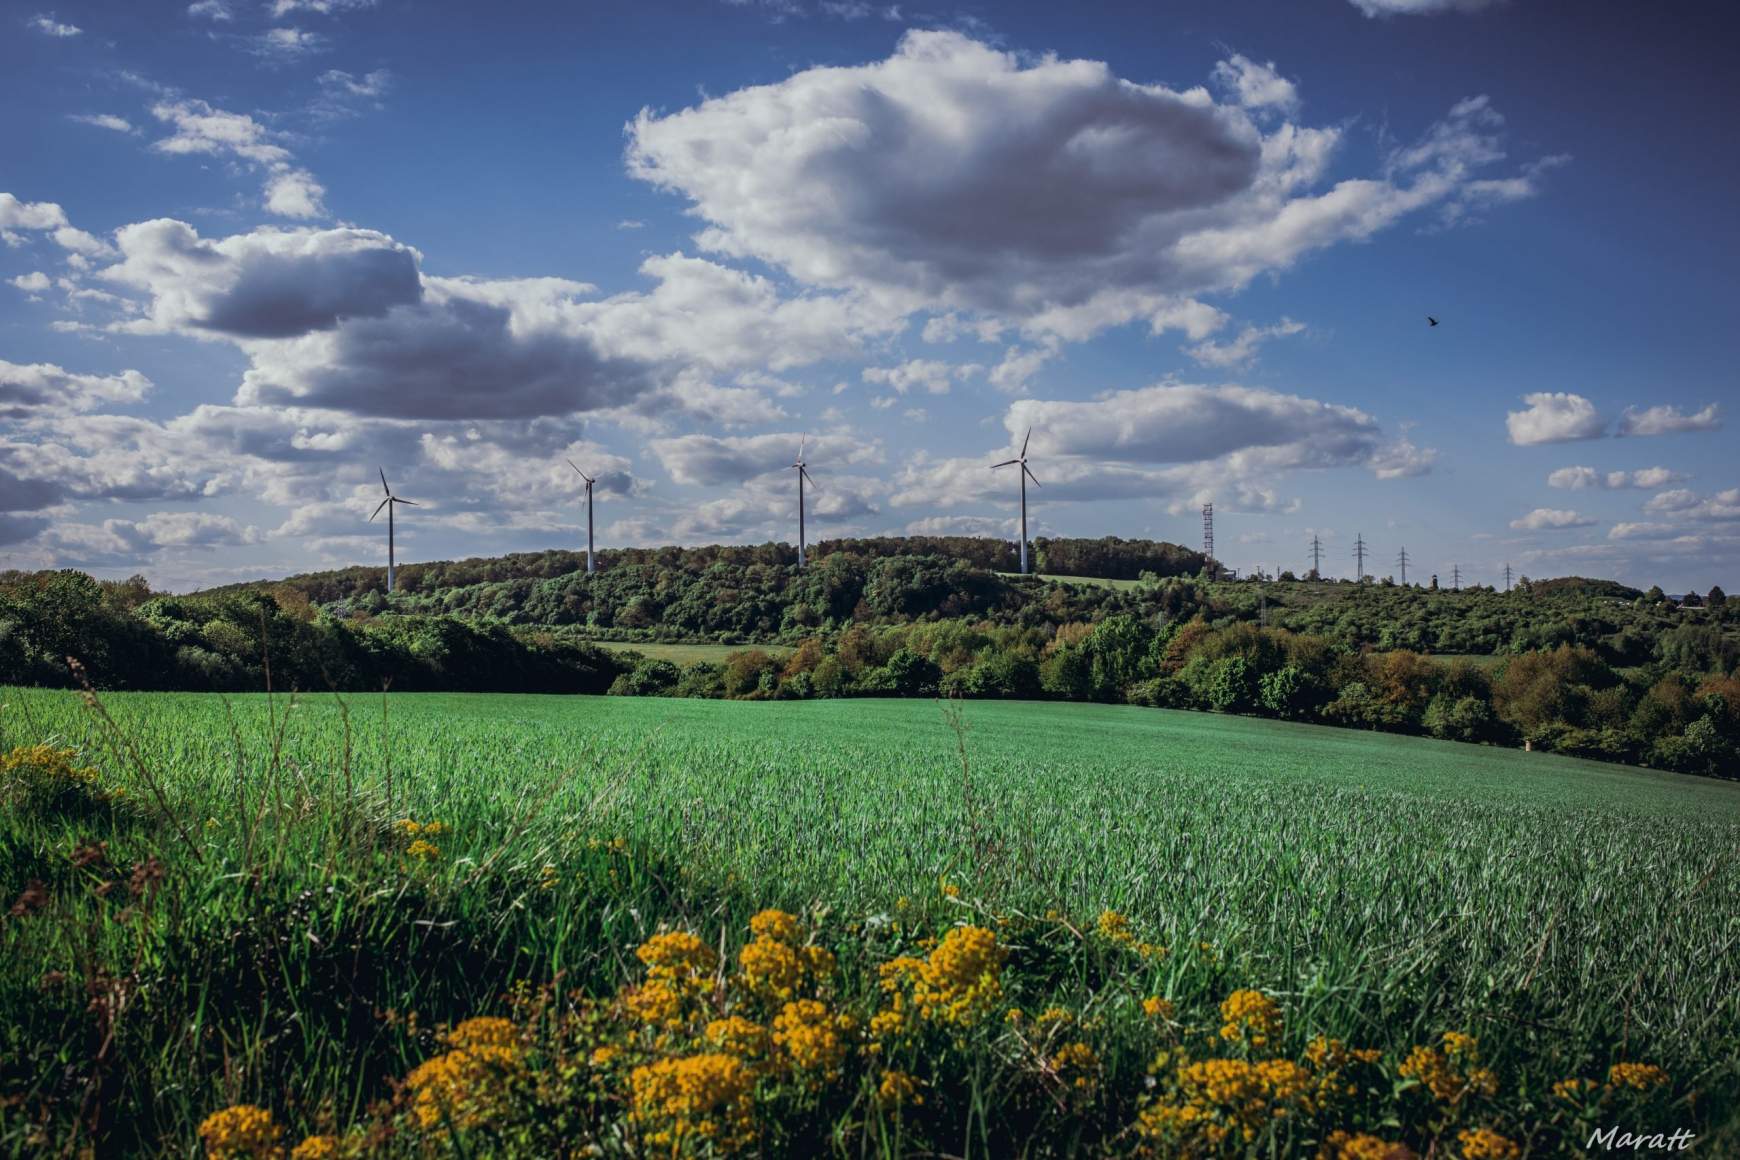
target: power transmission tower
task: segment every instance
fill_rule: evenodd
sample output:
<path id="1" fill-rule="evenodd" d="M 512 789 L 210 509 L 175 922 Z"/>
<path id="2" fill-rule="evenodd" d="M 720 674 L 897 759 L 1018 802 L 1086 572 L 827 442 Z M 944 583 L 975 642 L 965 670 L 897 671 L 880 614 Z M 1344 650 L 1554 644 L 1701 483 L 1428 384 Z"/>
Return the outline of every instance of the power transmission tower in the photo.
<path id="1" fill-rule="evenodd" d="M 1322 550 L 1320 538 L 1314 534 L 1312 539 L 1311 548 L 1312 566 L 1311 579 L 1322 579 L 1320 570 Z"/>
<path id="2" fill-rule="evenodd" d="M 1213 518 L 1213 505 L 1211 501 L 1202 506 L 1203 532 L 1203 554 L 1205 558 L 1205 566 L 1209 569 L 1211 578 L 1218 577 L 1219 568 L 1215 560 L 1215 552 Z"/>
<path id="3" fill-rule="evenodd" d="M 1505 591 L 1509 593 L 1512 583 L 1512 566 L 1507 562 L 1504 568 Z"/>
<path id="4" fill-rule="evenodd" d="M 1398 557 L 1402 587 L 1407 585 L 1407 569 L 1410 557 L 1404 546 Z"/>
<path id="5" fill-rule="evenodd" d="M 1361 533 L 1356 538 L 1356 544 L 1354 550 L 1357 565 L 1356 582 L 1362 582 L 1365 577 L 1364 566 L 1367 550 Z"/>
<path id="6" fill-rule="evenodd" d="M 1453 565 L 1453 591 L 1459 591 L 1460 587 L 1460 572 L 1459 565 Z"/>

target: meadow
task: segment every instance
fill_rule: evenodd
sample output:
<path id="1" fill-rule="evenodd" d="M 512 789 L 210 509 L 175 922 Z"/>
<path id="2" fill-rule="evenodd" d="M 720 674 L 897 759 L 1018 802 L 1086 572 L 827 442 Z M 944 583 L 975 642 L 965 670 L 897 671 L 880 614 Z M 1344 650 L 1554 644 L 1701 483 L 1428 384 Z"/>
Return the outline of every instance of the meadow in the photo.
<path id="1" fill-rule="evenodd" d="M 260 1109 L 273 1127 L 256 1140 L 225 1120 L 204 1136 L 209 1155 L 278 1155 L 307 1135 L 320 1155 L 553 1155 L 537 1128 L 562 1108 L 575 1153 L 1022 1154 L 1577 1155 L 1590 1124 L 1695 1130 L 1712 1155 L 1734 1146 L 1740 1060 L 1740 785 L 1567 758 L 1298 724 L 1117 706 L 885 700 L 782 702 L 428 694 L 346 698 L 108 693 L 95 714 L 72 693 L 12 689 L 0 714 L 0 751 L 46 742 L 96 770 L 97 795 L 31 796 L 13 779 L 0 838 L 6 899 L 0 1003 L 8 1022 L 0 1071 L 0 1139 L 16 1154 L 199 1154 L 199 1126 L 224 1107 Z M 760 1026 L 774 1033 L 754 1083 L 652 1108 L 641 1098 L 726 1016 Z M 454 1025 L 473 1015 L 507 1020 L 489 1099 L 394 1079 L 487 1056 Z M 756 997 L 747 947 L 827 947 L 827 976 L 796 974 L 783 1016 Z M 575 1043 L 638 1063 L 554 1096 L 542 1079 Z M 833 1023 L 809 1058 L 792 1047 L 791 1004 L 814 1001 Z M 666 985 L 689 1008 L 653 1033 L 634 1020 L 645 996 Z M 948 990 L 967 940 L 983 938 L 969 978 Z M 699 936 L 672 967 L 671 931 Z"/>

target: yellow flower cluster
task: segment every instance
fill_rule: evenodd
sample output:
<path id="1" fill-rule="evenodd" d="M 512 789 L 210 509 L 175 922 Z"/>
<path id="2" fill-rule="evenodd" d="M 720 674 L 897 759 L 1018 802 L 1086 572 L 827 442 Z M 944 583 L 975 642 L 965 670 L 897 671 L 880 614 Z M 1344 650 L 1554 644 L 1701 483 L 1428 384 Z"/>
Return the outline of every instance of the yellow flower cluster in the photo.
<path id="1" fill-rule="evenodd" d="M 338 1160 L 341 1154 L 341 1146 L 338 1138 L 330 1135 L 309 1136 L 290 1151 L 290 1160 Z"/>
<path id="2" fill-rule="evenodd" d="M 878 1100 L 885 1106 L 893 1107 L 922 1105 L 924 1101 L 920 1091 L 920 1084 L 912 1075 L 898 1070 L 883 1070 L 878 1087 Z"/>
<path id="3" fill-rule="evenodd" d="M 1173 1079 L 1174 1093 L 1145 1107 L 1138 1120 L 1138 1131 L 1147 1138 L 1177 1142 L 1187 1152 L 1202 1142 L 1216 1149 L 1230 1137 L 1249 1144 L 1271 1122 L 1307 1108 L 1313 1079 L 1306 1069 L 1288 1060 L 1273 1059 L 1254 1062 L 1238 1059 L 1211 1059 L 1180 1064 Z"/>
<path id="4" fill-rule="evenodd" d="M 1103 910 L 1096 921 L 1096 931 L 1099 936 L 1109 942 L 1132 950 L 1144 958 L 1159 959 L 1167 954 L 1166 947 L 1139 939 L 1128 917 L 1117 910 Z"/>
<path id="5" fill-rule="evenodd" d="M 1352 1133 L 1338 1129 L 1330 1134 L 1319 1154 L 1319 1160 L 1417 1160 L 1417 1153 L 1403 1144 L 1386 1141 L 1379 1137 L 1365 1133 Z"/>
<path id="6" fill-rule="evenodd" d="M 1083 1089 L 1091 1088 L 1095 1084 L 1100 1063 L 1097 1053 L 1086 1043 L 1077 1041 L 1066 1044 L 1048 1060 L 1051 1070 L 1061 1079 L 1070 1082 L 1073 1086 Z"/>
<path id="7" fill-rule="evenodd" d="M 772 1041 L 794 1069 L 816 1080 L 837 1078 L 847 1052 L 847 1036 L 856 1028 L 856 1022 L 850 1015 L 833 1013 L 821 1001 L 807 999 L 788 1002 L 772 1022 Z"/>
<path id="8" fill-rule="evenodd" d="M 440 857 L 440 848 L 435 844 L 423 839 L 419 838 L 412 841 L 406 849 L 407 856 L 420 861 L 431 861 Z"/>
<path id="9" fill-rule="evenodd" d="M 718 960 L 714 951 L 694 933 L 678 930 L 655 935 L 637 948 L 636 955 L 647 966 L 647 980 L 642 986 L 627 993 L 625 1003 L 627 1010 L 643 1023 L 674 1031 L 689 1022 L 703 993 L 709 989 Z"/>
<path id="10" fill-rule="evenodd" d="M 1281 1012 L 1275 1001 L 1257 990 L 1244 989 L 1233 992 L 1221 1005 L 1222 1026 L 1219 1035 L 1230 1043 L 1244 1043 L 1256 1048 L 1264 1047 L 1281 1035 L 1283 1026 Z"/>
<path id="11" fill-rule="evenodd" d="M 1491 1069 L 1479 1066 L 1478 1044 L 1475 1038 L 1452 1030 L 1443 1035 L 1440 1047 L 1415 1046 L 1399 1068 L 1401 1077 L 1414 1079 L 1429 1090 L 1435 1099 L 1446 1104 L 1456 1105 L 1471 1097 L 1491 1097 L 1497 1093 L 1497 1077 Z"/>
<path id="12" fill-rule="evenodd" d="M 1175 1013 L 1175 1005 L 1171 1000 L 1157 996 L 1149 996 L 1142 1001 L 1142 1006 L 1144 1013 L 1148 1018 L 1158 1020 L 1171 1020 Z"/>
<path id="13" fill-rule="evenodd" d="M 43 744 L 16 746 L 0 756 L 0 800 L 33 799 L 40 801 L 52 800 L 64 794 L 75 794 L 88 801 L 102 802 L 122 796 L 121 789 L 106 789 L 96 768 L 76 764 L 77 750 Z"/>
<path id="14" fill-rule="evenodd" d="M 966 1027 L 977 1023 L 994 1008 L 1002 996 L 1001 972 L 1006 953 L 990 929 L 966 926 L 951 929 L 924 959 L 901 955 L 880 967 L 880 984 L 889 1005 L 871 1020 L 872 1033 L 882 1038 L 903 1032 L 910 1025 L 911 1017 L 955 1027 Z"/>
<path id="15" fill-rule="evenodd" d="M 755 1136 L 752 1093 L 755 1077 L 742 1059 L 732 1054 L 715 1052 L 665 1059 L 635 1068 L 630 1077 L 632 1119 L 648 1143 L 671 1155 L 678 1155 L 694 1141 L 724 1152 L 747 1146 Z"/>
<path id="16" fill-rule="evenodd" d="M 1631 1062 L 1622 1062 L 1611 1065 L 1608 1074 L 1608 1085 L 1614 1088 L 1628 1088 L 1638 1091 L 1648 1091 L 1667 1084 L 1670 1078 L 1664 1070 L 1654 1065 Z"/>
<path id="17" fill-rule="evenodd" d="M 1486 1128 L 1458 1131 L 1458 1141 L 1461 1147 L 1462 1160 L 1520 1160 L 1523 1151 L 1515 1142 L 1498 1133 Z"/>
<path id="18" fill-rule="evenodd" d="M 421 836 L 427 838 L 437 837 L 447 832 L 448 828 L 445 824 L 439 821 L 433 821 L 425 823 L 419 823 L 412 819 L 406 818 L 397 823 L 398 827 L 403 835 L 408 838 L 413 838 Z"/>
<path id="19" fill-rule="evenodd" d="M 463 1021 L 443 1038 L 450 1050 L 421 1063 L 407 1078 L 406 1087 L 412 1094 L 412 1112 L 422 1128 L 433 1129 L 447 1124 L 464 1131 L 496 1120 L 507 1108 L 510 1087 L 524 1057 L 519 1031 L 511 1021 L 497 1017 L 479 1017 Z"/>
<path id="20" fill-rule="evenodd" d="M 830 979 L 835 969 L 834 955 L 824 948 L 804 942 L 804 931 L 795 917 L 782 911 L 769 909 L 758 913 L 751 921 L 752 940 L 739 953 L 740 983 L 750 993 L 768 1003 L 782 1003 L 793 999 L 804 987 L 818 985 Z"/>
<path id="21" fill-rule="evenodd" d="M 282 1133 L 269 1110 L 243 1103 L 208 1115 L 199 1126 L 198 1133 L 205 1146 L 208 1160 L 275 1160 L 283 1155 L 281 1140 Z"/>
<path id="22" fill-rule="evenodd" d="M 768 1053 L 769 1038 L 767 1029 L 756 1023 L 737 1014 L 709 1022 L 705 1032 L 705 1039 L 715 1048 L 751 1060 L 764 1059 Z"/>

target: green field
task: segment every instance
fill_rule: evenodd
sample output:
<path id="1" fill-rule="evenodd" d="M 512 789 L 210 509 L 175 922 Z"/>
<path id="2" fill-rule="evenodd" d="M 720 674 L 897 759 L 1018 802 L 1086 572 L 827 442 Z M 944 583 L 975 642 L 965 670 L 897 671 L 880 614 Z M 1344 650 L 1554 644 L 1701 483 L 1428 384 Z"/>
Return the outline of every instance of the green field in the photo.
<path id="1" fill-rule="evenodd" d="M 403 860 L 386 849 L 350 864 L 344 802 L 374 818 L 439 820 L 443 889 L 420 885 L 394 920 L 371 919 L 385 945 L 468 931 L 459 974 L 407 951 L 405 965 L 379 964 L 371 1006 L 417 1007 L 431 1020 L 490 1008 L 510 977 L 546 981 L 559 971 L 608 990 L 634 962 L 624 952 L 664 919 L 695 924 L 716 941 L 761 906 L 828 911 L 841 930 L 899 915 L 916 929 L 1021 916 L 1082 931 L 1108 908 L 1175 953 L 1117 976 L 1029 935 L 1030 1002 L 1090 1006 L 1126 984 L 1208 1013 L 1232 987 L 1258 988 L 1285 1002 L 1290 1043 L 1319 1031 L 1400 1054 L 1448 1028 L 1475 1032 L 1505 1085 L 1496 1121 L 1512 1134 L 1560 1141 L 1547 1086 L 1620 1060 L 1645 1060 L 1667 1069 L 1681 1119 L 1716 1128 L 1732 1114 L 1740 1071 L 1740 785 L 1536 754 L 1250 719 L 1107 706 L 980 702 L 963 705 L 957 734 L 938 703 L 870 700 L 760 703 L 625 698 L 399 695 L 350 700 L 350 758 L 336 701 L 136 693 L 103 700 L 205 855 L 193 868 L 161 829 L 152 837 L 187 874 L 177 904 L 213 913 L 198 938 L 216 937 L 249 909 L 335 886 L 350 899 L 403 890 Z M 249 1097 L 306 1118 L 321 1101 L 353 1119 L 407 1050 L 378 1044 L 300 1042 L 289 1060 L 245 1025 L 219 1035 L 232 1055 L 258 1051 L 256 1071 L 239 1080 L 216 1063 L 216 1044 L 149 1039 L 157 1065 L 194 1076 L 135 1116 L 148 1140 L 174 1136 L 220 1100 Z M 71 694 L 9 690 L 0 723 L 6 746 L 50 739 L 101 757 L 107 751 L 91 717 Z M 13 925 L 0 978 L 16 1011 L 40 964 L 77 961 L 74 939 Z M 74 843 L 75 822 L 10 822 L 9 892 Z M 1139 1051 L 1105 1046 L 1105 1116 L 1128 1114 L 1141 1091 Z M 301 947 L 273 980 L 309 1027 L 327 1015 L 293 997 L 321 975 L 320 952 Z M 601 880 L 596 844 L 622 838 L 636 869 Z M 1405 1125 L 1418 1147 L 1450 1129 L 1425 1118 Z M 563 868 L 559 890 L 531 889 L 544 866 Z M 99 760 L 141 798 L 122 758 Z M 256 889 L 239 889 L 235 876 L 264 860 Z M 249 819 L 265 811 L 276 820 L 268 840 Z M 116 831 L 116 857 L 142 839 Z M 268 714 L 283 723 L 276 762 Z"/>

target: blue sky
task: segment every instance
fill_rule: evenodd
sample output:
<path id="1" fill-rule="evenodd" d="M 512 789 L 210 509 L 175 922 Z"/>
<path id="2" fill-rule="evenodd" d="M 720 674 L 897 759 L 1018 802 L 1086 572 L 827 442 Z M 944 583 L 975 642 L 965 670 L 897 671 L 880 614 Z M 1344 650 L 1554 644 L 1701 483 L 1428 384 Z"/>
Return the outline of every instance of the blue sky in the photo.
<path id="1" fill-rule="evenodd" d="M 1723 5 L 1531 0 L 1319 0 L 914 6 L 804 0 L 573 5 L 365 0 L 202 0 L 189 4 L 7 4 L 0 59 L 0 567 L 76 566 L 179 588 L 384 559 L 377 465 L 420 507 L 400 522 L 401 560 L 578 545 L 585 535 L 572 459 L 599 476 L 600 545 L 794 539 L 793 453 L 809 435 L 811 536 L 916 531 L 1012 535 L 1014 480 L 987 470 L 1033 427 L 1033 534 L 1148 536 L 1197 543 L 1202 501 L 1216 503 L 1219 555 L 1233 567 L 1302 568 L 1317 533 L 1330 575 L 1351 575 L 1357 533 L 1381 576 L 1406 546 L 1411 577 L 1591 574 L 1680 589 L 1732 582 L 1740 551 L 1740 473 L 1732 459 L 1736 159 L 1728 117 L 1740 94 L 1722 51 L 1736 30 Z"/>

